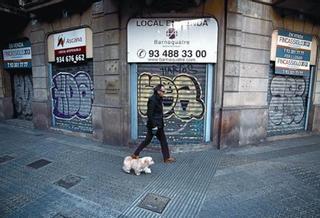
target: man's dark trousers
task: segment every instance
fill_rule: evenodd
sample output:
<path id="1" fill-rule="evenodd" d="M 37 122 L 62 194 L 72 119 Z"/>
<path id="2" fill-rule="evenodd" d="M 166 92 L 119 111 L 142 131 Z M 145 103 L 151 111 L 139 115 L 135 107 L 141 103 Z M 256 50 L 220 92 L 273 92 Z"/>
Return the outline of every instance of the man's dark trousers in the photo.
<path id="1" fill-rule="evenodd" d="M 169 152 L 167 140 L 165 135 L 164 130 L 163 128 L 159 128 L 156 134 L 157 139 L 160 141 L 162 154 L 163 154 L 163 159 L 165 160 L 170 157 Z M 143 149 L 148 145 L 149 145 L 153 137 L 152 130 L 153 129 L 148 128 L 147 134 L 144 140 L 138 147 L 134 153 L 134 155 L 136 155 L 138 156 Z"/>

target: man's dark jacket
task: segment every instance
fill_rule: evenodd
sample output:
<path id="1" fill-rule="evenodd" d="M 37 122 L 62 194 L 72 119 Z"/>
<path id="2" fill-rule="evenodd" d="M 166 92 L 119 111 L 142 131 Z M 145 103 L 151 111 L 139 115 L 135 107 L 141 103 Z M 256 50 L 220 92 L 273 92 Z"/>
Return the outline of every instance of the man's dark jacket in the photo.
<path id="1" fill-rule="evenodd" d="M 147 127 L 149 128 L 153 128 L 155 127 L 162 128 L 164 127 L 163 116 L 163 110 L 162 97 L 160 97 L 156 92 L 148 99 L 147 112 L 147 118 L 148 116 Z"/>

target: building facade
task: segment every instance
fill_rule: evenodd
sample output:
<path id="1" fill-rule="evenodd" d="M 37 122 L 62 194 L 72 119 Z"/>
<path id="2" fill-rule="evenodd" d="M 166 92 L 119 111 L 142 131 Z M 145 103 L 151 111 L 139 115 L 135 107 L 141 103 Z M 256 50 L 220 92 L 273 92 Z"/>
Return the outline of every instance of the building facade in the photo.
<path id="1" fill-rule="evenodd" d="M 167 90 L 164 107 L 166 130 L 170 144 L 201 148 L 204 144 L 220 148 L 256 143 L 272 136 L 285 136 L 295 133 L 320 133 L 320 76 L 318 52 L 318 44 L 320 31 L 318 15 L 309 10 L 302 10 L 307 7 L 320 8 L 319 4 L 310 2 L 302 4 L 298 1 L 246 0 L 174 0 L 132 1 L 128 0 L 74 1 L 38 1 L 21 1 L 11 7 L 21 11 L 1 12 L 4 18 L 14 17 L 16 23 L 1 40 L 0 95 L 0 120 L 14 119 L 29 120 L 35 128 L 50 129 L 96 139 L 108 144 L 127 145 L 141 140 L 146 130 L 146 102 L 155 84 L 163 83 Z M 5 1 L 1 7 L 9 7 Z"/>

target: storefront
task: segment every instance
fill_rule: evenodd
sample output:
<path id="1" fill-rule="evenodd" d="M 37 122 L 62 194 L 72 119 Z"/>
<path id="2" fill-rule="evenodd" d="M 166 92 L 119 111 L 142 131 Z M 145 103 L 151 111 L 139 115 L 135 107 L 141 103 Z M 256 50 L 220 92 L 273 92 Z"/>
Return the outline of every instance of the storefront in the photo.
<path id="1" fill-rule="evenodd" d="M 92 106 L 94 97 L 93 88 L 93 74 L 92 51 L 92 33 L 90 29 L 86 28 L 57 33 L 49 36 L 48 40 L 49 50 L 49 60 L 51 89 L 52 111 L 52 127 L 60 129 L 64 129 L 79 132 L 92 133 Z"/>
<path id="2" fill-rule="evenodd" d="M 312 35 L 299 33 L 282 29 L 274 31 L 272 39 L 273 43 L 272 50 L 272 61 L 270 69 L 268 96 L 268 103 L 269 107 L 268 118 L 268 125 L 267 132 L 269 136 L 296 133 L 307 130 L 310 109 L 312 98 L 312 87 L 315 70 L 316 44 L 316 39 L 313 39 Z"/>
<path id="3" fill-rule="evenodd" d="M 210 146 L 221 148 L 258 143 L 271 137 L 320 131 L 320 62 L 317 54 L 320 25 L 317 18 L 318 14 L 298 11 L 291 12 L 291 1 L 228 1 L 221 0 L 207 1 L 142 1 L 138 3 L 131 1 L 115 1 L 108 0 L 95 2 L 78 11 L 67 10 L 61 5 L 59 10 L 52 12 L 52 17 L 40 16 L 36 13 L 26 26 L 1 41 L 2 56 L 0 62 L 0 121 L 15 118 L 32 120 L 33 127 L 43 129 L 54 128 L 74 135 L 92 138 L 108 144 L 119 145 L 135 144 L 143 140 L 146 130 L 146 114 L 148 97 L 152 95 L 154 86 L 160 83 L 164 84 L 167 91 L 164 100 L 164 111 L 166 134 L 170 144 L 192 144 L 188 146 L 175 146 L 192 150 Z M 39 3 L 43 11 L 51 10 L 51 6 Z M 311 5 L 295 1 L 300 8 L 305 8 Z M 60 8 L 65 12 L 61 18 Z M 30 39 L 13 41 L 10 39 Z"/>
<path id="4" fill-rule="evenodd" d="M 7 48 L 3 50 L 4 69 L 10 74 L 12 94 L 13 110 L 13 118 L 21 119 L 26 120 L 32 120 L 32 108 L 33 88 L 32 75 L 31 56 L 32 58 L 31 49 L 31 44 L 29 40 L 21 40 L 9 43 Z"/>
<path id="5" fill-rule="evenodd" d="M 147 18 L 143 19 L 131 19 L 128 24 L 128 63 L 130 63 L 131 117 L 131 139 L 143 139 L 146 132 L 147 108 L 147 104 L 148 98 L 153 94 L 153 87 L 160 83 L 164 85 L 166 89 L 166 93 L 163 104 L 164 108 L 165 128 L 169 143 L 173 144 L 198 143 L 209 142 L 211 139 L 211 108 L 213 92 L 214 65 L 217 59 L 217 37 L 218 31 L 216 19 L 210 18 L 179 19 L 177 18 Z"/>

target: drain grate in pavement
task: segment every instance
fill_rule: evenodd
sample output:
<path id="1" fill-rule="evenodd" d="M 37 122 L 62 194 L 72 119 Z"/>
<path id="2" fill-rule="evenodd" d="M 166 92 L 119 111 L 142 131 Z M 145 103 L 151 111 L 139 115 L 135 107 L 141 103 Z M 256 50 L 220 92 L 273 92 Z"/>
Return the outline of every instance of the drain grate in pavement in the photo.
<path id="1" fill-rule="evenodd" d="M 68 175 L 64 178 L 59 180 L 54 183 L 55 184 L 62 187 L 66 189 L 68 189 L 75 185 L 79 183 L 83 178 L 82 178 L 78 176 L 73 175 L 69 174 L 71 175 Z"/>
<path id="2" fill-rule="evenodd" d="M 0 163 L 3 163 L 8 161 L 14 159 L 14 157 L 7 155 L 3 155 L 5 156 L 1 156 L 0 159 Z"/>
<path id="3" fill-rule="evenodd" d="M 149 193 L 144 197 L 144 198 L 138 205 L 139 207 L 156 212 L 161 214 L 170 200 L 170 198 L 158 195 L 159 194 Z"/>
<path id="4" fill-rule="evenodd" d="M 36 169 L 38 169 L 47 165 L 52 162 L 49 161 L 44 159 L 40 159 L 38 160 L 33 162 L 27 165 L 29 167 Z"/>

